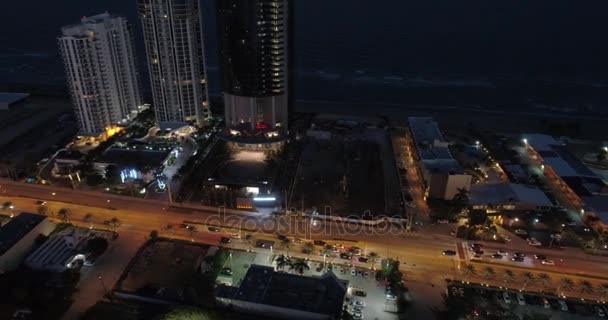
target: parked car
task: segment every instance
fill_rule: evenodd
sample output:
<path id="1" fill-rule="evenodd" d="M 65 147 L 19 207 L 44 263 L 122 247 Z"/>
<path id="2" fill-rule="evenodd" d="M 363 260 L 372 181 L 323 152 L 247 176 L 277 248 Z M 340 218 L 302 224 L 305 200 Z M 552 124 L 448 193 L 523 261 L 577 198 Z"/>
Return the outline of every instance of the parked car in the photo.
<path id="1" fill-rule="evenodd" d="M 520 235 L 527 235 L 528 233 L 528 232 L 522 229 L 518 229 L 514 230 L 514 233 Z"/>
<path id="2" fill-rule="evenodd" d="M 232 240 L 230 238 L 226 237 L 221 237 L 220 239 L 220 243 L 223 244 L 227 244 L 232 242 Z"/>
<path id="3" fill-rule="evenodd" d="M 207 228 L 210 232 L 214 232 L 215 233 L 220 232 L 220 228 L 211 226 Z"/>
<path id="4" fill-rule="evenodd" d="M 511 303 L 511 299 L 509 294 L 508 293 L 503 291 L 502 293 L 502 297 L 505 303 L 509 304 Z"/>
<path id="5" fill-rule="evenodd" d="M 504 257 L 500 254 L 496 253 L 497 254 L 493 254 L 492 257 L 492 258 L 497 259 L 501 259 Z"/>
<path id="6" fill-rule="evenodd" d="M 550 309 L 551 307 L 550 303 L 549 302 L 546 298 L 542 298 L 542 304 L 545 309 Z"/>
<path id="7" fill-rule="evenodd" d="M 503 250 L 497 250 L 496 253 L 501 255 L 505 256 L 509 255 L 507 254 L 509 253 Z"/>
<path id="8" fill-rule="evenodd" d="M 367 295 L 367 293 L 365 291 L 361 290 L 354 290 L 353 293 L 353 295 L 361 297 L 366 297 Z"/>
<path id="9" fill-rule="evenodd" d="M 522 258 L 526 256 L 524 253 L 519 252 L 515 252 L 513 255 L 517 257 L 522 257 Z"/>
<path id="10" fill-rule="evenodd" d="M 282 241 L 289 241 L 288 237 L 287 237 L 284 235 L 277 235 L 277 238 Z"/>
<path id="11" fill-rule="evenodd" d="M 241 237 L 238 233 L 235 233 L 231 235 L 231 238 L 238 239 L 242 238 Z"/>
<path id="12" fill-rule="evenodd" d="M 516 295 L 517 299 L 519 305 L 526 305 L 525 299 L 522 293 L 520 292 L 519 291 Z"/>
<path id="13" fill-rule="evenodd" d="M 517 262 L 523 262 L 525 260 L 524 257 L 518 256 L 513 257 L 511 260 Z"/>
<path id="14" fill-rule="evenodd" d="M 449 220 L 447 219 L 439 219 L 438 218 L 437 223 L 442 224 L 448 224 L 449 222 Z"/>
<path id="15" fill-rule="evenodd" d="M 357 273 L 355 268 L 351 268 L 351 276 L 356 276 Z"/>
<path id="16" fill-rule="evenodd" d="M 363 301 L 357 300 L 353 300 L 352 303 L 353 306 L 364 307 L 366 306 L 366 303 Z"/>
<path id="17" fill-rule="evenodd" d="M 345 259 L 351 259 L 352 257 L 349 253 L 343 252 L 339 254 L 340 258 Z"/>
<path id="18" fill-rule="evenodd" d="M 362 263 L 367 263 L 369 259 L 365 257 L 360 257 L 359 256 L 358 261 Z"/>
<path id="19" fill-rule="evenodd" d="M 604 311 L 601 307 L 597 306 L 594 307 L 595 313 L 598 315 L 596 316 L 602 317 L 602 318 L 606 316 L 605 312 Z"/>
<path id="20" fill-rule="evenodd" d="M 568 307 L 565 301 L 563 300 L 558 300 L 558 304 L 560 308 L 560 310 L 564 311 L 568 311 Z"/>
<path id="21" fill-rule="evenodd" d="M 326 242 L 321 240 L 315 240 L 314 239 L 313 244 L 317 246 L 322 246 L 326 245 Z"/>

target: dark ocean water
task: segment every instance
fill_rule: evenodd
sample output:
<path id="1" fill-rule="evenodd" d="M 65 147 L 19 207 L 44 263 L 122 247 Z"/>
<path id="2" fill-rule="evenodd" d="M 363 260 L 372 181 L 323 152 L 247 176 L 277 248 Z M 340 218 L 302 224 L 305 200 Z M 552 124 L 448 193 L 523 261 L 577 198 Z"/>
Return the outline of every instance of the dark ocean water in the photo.
<path id="1" fill-rule="evenodd" d="M 539 83 L 560 82 L 574 88 L 574 98 L 584 91 L 584 103 L 604 104 L 608 82 L 608 0 L 312 0 L 295 0 L 295 74 L 297 98 L 301 100 L 412 102 L 422 99 L 414 89 L 439 87 L 464 88 L 474 95 L 508 83 L 525 83 L 524 89 L 534 93 Z M 134 0 L 1 0 L 0 11 L 0 83 L 63 84 L 64 76 L 56 42 L 61 26 L 76 22 L 80 17 L 107 11 L 127 16 L 134 27 L 142 73 L 146 72 L 142 38 Z M 202 8 L 211 93 L 218 93 L 214 0 L 201 0 Z"/>

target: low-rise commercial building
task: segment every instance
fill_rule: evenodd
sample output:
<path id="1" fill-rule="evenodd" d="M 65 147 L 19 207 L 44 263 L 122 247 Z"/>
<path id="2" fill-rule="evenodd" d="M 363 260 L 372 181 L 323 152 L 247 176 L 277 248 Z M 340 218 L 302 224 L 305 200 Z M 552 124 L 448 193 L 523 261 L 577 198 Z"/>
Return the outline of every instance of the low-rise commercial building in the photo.
<path id="1" fill-rule="evenodd" d="M 44 216 L 30 213 L 21 213 L 14 218 L 9 222 L 0 228 L 0 273 L 16 269 L 21 263 L 31 249 L 33 248 L 36 238 L 41 235 L 47 235 L 51 233 L 55 226 L 51 221 Z"/>
<path id="2" fill-rule="evenodd" d="M 559 198 L 564 207 L 580 214 L 591 222 L 596 223 L 599 228 L 608 229 L 608 185 L 597 175 L 569 151 L 565 143 L 548 135 L 540 134 L 523 134 L 522 138 L 524 153 L 527 159 L 538 173 L 544 175 L 551 189 Z"/>
<path id="3" fill-rule="evenodd" d="M 449 143 L 444 138 L 435 119 L 428 117 L 408 117 L 411 142 L 414 148 L 423 184 L 428 198 L 451 200 L 459 191 L 459 189 L 470 189 L 472 179 L 471 175 L 466 174 L 456 159 L 454 159 L 448 147 Z"/>
<path id="4" fill-rule="evenodd" d="M 553 205 L 551 201 L 542 190 L 528 185 L 508 183 L 509 184 L 483 184 L 473 185 L 470 190 L 469 199 L 469 204 L 472 209 L 489 211 L 518 210 L 524 211 L 531 210 L 545 211 L 550 209 Z"/>
<path id="5" fill-rule="evenodd" d="M 321 320 L 340 319 L 348 285 L 348 281 L 338 279 L 331 271 L 319 277 L 312 276 L 308 277 L 281 272 L 277 272 L 271 267 L 256 265 L 252 265 L 238 287 L 219 285 L 216 292 L 216 298 L 223 306 L 239 312 L 263 316 L 270 316 L 283 319 L 302 320 Z"/>

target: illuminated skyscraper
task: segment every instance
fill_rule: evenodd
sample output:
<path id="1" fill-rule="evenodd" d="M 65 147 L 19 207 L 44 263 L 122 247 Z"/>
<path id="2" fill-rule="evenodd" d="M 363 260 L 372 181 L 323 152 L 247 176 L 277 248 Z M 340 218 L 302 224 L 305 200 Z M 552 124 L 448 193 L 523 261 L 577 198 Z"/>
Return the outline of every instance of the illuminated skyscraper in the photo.
<path id="1" fill-rule="evenodd" d="M 225 120 L 228 127 L 242 126 L 246 124 L 252 130 L 263 128 L 286 127 L 288 118 L 288 48 L 288 0 L 217 0 L 217 19 L 218 27 L 219 55 L 222 78 L 222 88 L 225 106 Z"/>
<path id="2" fill-rule="evenodd" d="M 153 104 L 158 123 L 182 123 L 186 122 L 199 123 L 210 116 L 206 79 L 204 49 L 202 35 L 202 30 L 198 0 L 138 0 L 138 9 L 143 31 L 153 98 Z"/>
<path id="3" fill-rule="evenodd" d="M 129 118 L 142 102 L 131 29 L 125 18 L 104 13 L 90 17 L 83 17 L 80 23 L 62 28 L 62 36 L 58 38 L 67 76 L 69 90 L 81 134 L 96 135 L 105 131 L 109 127 Z"/>

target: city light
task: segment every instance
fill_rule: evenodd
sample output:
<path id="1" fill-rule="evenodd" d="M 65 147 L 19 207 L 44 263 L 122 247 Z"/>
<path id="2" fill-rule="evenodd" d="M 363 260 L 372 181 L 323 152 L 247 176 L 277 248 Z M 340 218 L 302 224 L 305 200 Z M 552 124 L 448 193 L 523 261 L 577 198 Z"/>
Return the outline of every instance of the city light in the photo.
<path id="1" fill-rule="evenodd" d="M 275 201 L 277 199 L 274 197 L 254 197 L 253 199 L 254 201 L 265 202 Z"/>

